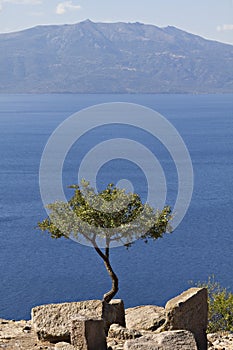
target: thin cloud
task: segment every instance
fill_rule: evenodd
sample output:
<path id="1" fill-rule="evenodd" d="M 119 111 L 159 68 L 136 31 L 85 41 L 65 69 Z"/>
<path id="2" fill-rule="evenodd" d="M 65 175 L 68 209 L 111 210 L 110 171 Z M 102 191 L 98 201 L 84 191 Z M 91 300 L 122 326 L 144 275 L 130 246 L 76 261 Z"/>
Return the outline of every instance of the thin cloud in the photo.
<path id="1" fill-rule="evenodd" d="M 3 6 L 5 3 L 21 5 L 37 5 L 42 3 L 44 1 L 42 0 L 0 0 L 0 10 L 1 12 L 3 10 Z"/>
<path id="2" fill-rule="evenodd" d="M 35 17 L 41 17 L 42 16 L 46 14 L 42 12 L 30 12 L 29 15 Z"/>
<path id="3" fill-rule="evenodd" d="M 19 4 L 25 5 L 29 4 L 34 5 L 41 4 L 42 2 L 42 0 L 3 0 L 3 2 L 8 3 L 17 4 L 21 5 Z"/>
<path id="4" fill-rule="evenodd" d="M 73 1 L 66 1 L 62 3 L 59 3 L 56 8 L 56 14 L 61 15 L 65 14 L 67 11 L 74 10 L 80 10 L 81 8 L 81 6 L 80 5 L 76 5 L 71 2 Z"/>
<path id="5" fill-rule="evenodd" d="M 233 29 L 233 24 L 225 24 L 217 26 L 217 28 L 216 28 L 218 32 L 225 31 L 232 31 Z"/>

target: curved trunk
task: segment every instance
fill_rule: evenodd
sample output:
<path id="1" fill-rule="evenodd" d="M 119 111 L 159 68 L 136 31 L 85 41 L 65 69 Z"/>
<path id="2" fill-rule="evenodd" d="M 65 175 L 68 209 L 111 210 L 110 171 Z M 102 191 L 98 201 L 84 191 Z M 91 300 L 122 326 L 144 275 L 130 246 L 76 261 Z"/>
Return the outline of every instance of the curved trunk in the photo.
<path id="1" fill-rule="evenodd" d="M 109 303 L 117 293 L 119 288 L 118 287 L 118 278 L 114 272 L 108 259 L 106 260 L 108 261 L 104 261 L 105 266 L 112 281 L 112 287 L 110 291 L 105 294 L 104 295 L 103 300 Z"/>
<path id="2" fill-rule="evenodd" d="M 105 302 L 109 303 L 117 293 L 119 288 L 118 285 L 118 278 L 116 274 L 114 272 L 110 263 L 109 256 L 109 248 L 106 248 L 105 253 L 105 255 L 95 244 L 94 247 L 99 256 L 103 259 L 106 269 L 112 281 L 112 286 L 111 290 L 104 294 L 103 299 Z"/>

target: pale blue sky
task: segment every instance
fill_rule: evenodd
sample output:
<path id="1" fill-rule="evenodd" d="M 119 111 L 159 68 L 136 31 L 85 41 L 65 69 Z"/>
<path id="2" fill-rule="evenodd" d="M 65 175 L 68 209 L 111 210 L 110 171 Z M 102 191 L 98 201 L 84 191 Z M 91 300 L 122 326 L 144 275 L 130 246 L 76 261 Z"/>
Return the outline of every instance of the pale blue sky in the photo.
<path id="1" fill-rule="evenodd" d="M 119 21 L 148 23 L 163 27 L 168 25 L 172 25 L 192 33 L 200 35 L 206 38 L 216 40 L 233 44 L 233 0 L 63 0 L 0 0 L 0 33 L 14 31 L 30 27 L 41 24 L 55 24 L 74 23 L 79 22 L 88 18 L 93 21 L 98 22 L 115 22 Z"/>

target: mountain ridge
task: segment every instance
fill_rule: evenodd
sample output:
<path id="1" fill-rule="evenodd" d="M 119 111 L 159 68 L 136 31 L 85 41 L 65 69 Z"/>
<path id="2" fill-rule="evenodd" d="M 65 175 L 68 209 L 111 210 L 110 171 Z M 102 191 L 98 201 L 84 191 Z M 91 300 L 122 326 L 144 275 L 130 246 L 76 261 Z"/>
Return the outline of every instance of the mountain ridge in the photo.
<path id="1" fill-rule="evenodd" d="M 233 93 L 233 46 L 215 41 L 205 39 L 172 26 L 162 28 L 137 22 L 133 23 L 118 22 L 114 23 L 96 23 L 88 20 L 73 24 L 37 26 L 17 32 L 0 34 L 0 93 L 7 93 L 149 93 Z"/>

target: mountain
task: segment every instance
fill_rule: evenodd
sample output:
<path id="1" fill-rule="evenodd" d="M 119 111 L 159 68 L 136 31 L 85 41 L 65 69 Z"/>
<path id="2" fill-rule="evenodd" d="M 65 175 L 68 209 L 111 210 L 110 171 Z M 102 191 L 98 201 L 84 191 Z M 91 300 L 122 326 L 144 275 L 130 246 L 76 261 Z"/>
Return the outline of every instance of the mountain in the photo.
<path id="1" fill-rule="evenodd" d="M 71 25 L 45 26 L 39 26 L 19 32 L 0 35 L 0 93 L 126 93 L 233 93 L 233 46 L 205 39 L 170 26 L 164 28 L 138 23 L 95 23 L 87 20 L 76 24 Z"/>

